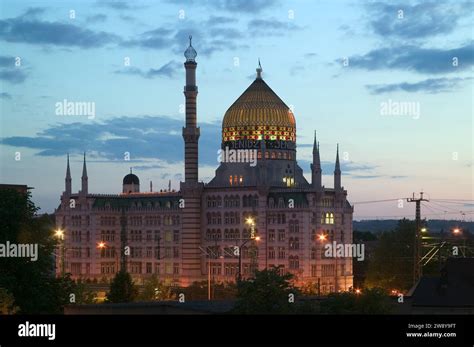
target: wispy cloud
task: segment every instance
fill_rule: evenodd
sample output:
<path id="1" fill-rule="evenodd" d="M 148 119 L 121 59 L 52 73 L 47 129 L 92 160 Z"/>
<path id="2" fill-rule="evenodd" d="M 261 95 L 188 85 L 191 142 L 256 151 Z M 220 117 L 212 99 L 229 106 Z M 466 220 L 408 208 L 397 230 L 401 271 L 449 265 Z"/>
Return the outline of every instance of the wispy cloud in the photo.
<path id="1" fill-rule="evenodd" d="M 451 92 L 457 89 L 466 81 L 472 80 L 472 77 L 462 78 L 443 78 L 427 79 L 419 82 L 411 83 L 406 82 L 390 84 L 386 84 L 366 85 L 366 88 L 373 94 L 380 94 L 401 91 L 413 93 L 414 92 L 423 92 L 431 94 L 435 94 L 443 92 Z"/>
<path id="2" fill-rule="evenodd" d="M 143 117 L 121 117 L 109 119 L 103 122 L 59 124 L 50 127 L 31 137 L 17 136 L 2 138 L 0 142 L 5 145 L 30 148 L 38 151 L 37 156 L 63 156 L 66 152 L 79 154 L 84 151 L 96 153 L 97 159 L 114 160 L 123 160 L 125 152 L 129 152 L 132 160 L 143 159 L 156 159 L 171 163 L 183 161 L 183 140 L 180 132 L 185 121 L 164 116 L 145 116 Z M 200 153 L 200 160 L 201 164 L 217 165 L 217 151 L 220 147 L 220 124 L 214 123 L 201 124 Z"/>
<path id="3" fill-rule="evenodd" d="M 139 76 L 147 79 L 151 79 L 157 77 L 172 77 L 177 74 L 178 70 L 181 66 L 181 64 L 175 61 L 171 61 L 156 69 L 151 68 L 146 71 L 135 67 L 130 67 L 119 70 L 114 71 L 115 74 L 133 75 Z"/>
<path id="4" fill-rule="evenodd" d="M 262 36 L 279 36 L 285 33 L 304 29 L 302 27 L 297 25 L 292 21 L 281 21 L 274 18 L 268 19 L 254 19 L 248 22 L 248 30 L 254 37 L 255 35 Z"/>
<path id="5" fill-rule="evenodd" d="M 137 5 L 130 1 L 110 0 L 98 0 L 96 4 L 98 6 L 120 11 L 129 11 L 138 9 L 143 7 Z"/>
<path id="6" fill-rule="evenodd" d="M 6 92 L 1 92 L 0 95 L 0 99 L 8 99 L 6 100 L 12 99 L 12 98 L 11 94 L 10 94 Z"/>
<path id="7" fill-rule="evenodd" d="M 0 56 L 0 80 L 3 80 L 13 84 L 18 84 L 24 82 L 27 77 L 27 74 L 22 66 L 15 66 L 15 57 L 11 56 Z"/>
<path id="8" fill-rule="evenodd" d="M 412 3 L 406 2 L 397 3 L 379 2 L 369 3 L 365 5 L 370 19 L 369 24 L 371 28 L 376 34 L 385 39 L 390 38 L 409 40 L 424 38 L 441 34 L 448 34 L 454 31 L 463 17 L 468 19 L 474 10 L 474 3 L 470 1 L 431 1 L 427 2 Z"/>
<path id="9" fill-rule="evenodd" d="M 474 41 L 472 41 L 460 47 L 448 49 L 428 48 L 421 48 L 417 46 L 407 45 L 396 47 L 386 47 L 373 50 L 363 55 L 355 56 L 349 58 L 349 67 L 372 71 L 377 70 L 389 69 L 413 71 L 422 74 L 430 74 L 453 73 L 468 69 L 474 65 Z"/>
<path id="10" fill-rule="evenodd" d="M 32 17 L 25 14 L 18 17 L 0 20 L 0 40 L 8 42 L 24 43 L 35 45 L 54 45 L 66 47 L 73 47 L 88 48 L 101 47 L 111 43 L 115 43 L 121 41 L 117 35 L 104 32 L 103 31 L 97 32 L 71 24 L 59 22 L 50 22 L 39 19 L 35 16 Z"/>
<path id="11" fill-rule="evenodd" d="M 86 22 L 89 23 L 101 23 L 106 21 L 107 20 L 107 16 L 104 14 L 98 14 L 94 15 L 86 17 Z"/>
<path id="12" fill-rule="evenodd" d="M 248 14 L 259 13 L 278 4 L 280 2 L 277 0 L 251 0 L 253 1 L 245 0 L 168 0 L 168 2 L 175 4 L 185 5 L 189 6 L 190 5 L 204 6 L 214 10 L 223 11 L 234 13 L 243 13 Z"/>

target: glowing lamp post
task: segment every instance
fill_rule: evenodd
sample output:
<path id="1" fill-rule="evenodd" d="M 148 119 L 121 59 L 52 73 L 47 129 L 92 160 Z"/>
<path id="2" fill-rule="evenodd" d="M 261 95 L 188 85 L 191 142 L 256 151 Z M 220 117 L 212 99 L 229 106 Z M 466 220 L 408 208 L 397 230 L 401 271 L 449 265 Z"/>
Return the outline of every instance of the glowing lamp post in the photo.
<path id="1" fill-rule="evenodd" d="M 61 245 L 61 271 L 63 278 L 65 274 L 65 254 L 64 235 L 65 237 L 64 232 L 62 229 L 58 228 L 59 229 L 55 230 L 55 237 L 60 241 Z"/>

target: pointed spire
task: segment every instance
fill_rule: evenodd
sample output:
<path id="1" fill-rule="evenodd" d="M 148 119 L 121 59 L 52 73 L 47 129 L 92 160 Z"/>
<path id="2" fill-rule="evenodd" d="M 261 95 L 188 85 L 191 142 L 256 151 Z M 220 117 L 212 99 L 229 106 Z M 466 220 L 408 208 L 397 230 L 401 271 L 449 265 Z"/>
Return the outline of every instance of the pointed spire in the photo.
<path id="1" fill-rule="evenodd" d="M 133 174 L 132 169 L 132 167 L 130 167 L 130 174 Z"/>
<path id="2" fill-rule="evenodd" d="M 316 136 L 316 130 L 314 133 L 313 154 L 313 161 L 311 165 L 312 177 L 312 182 L 313 188 L 314 188 L 318 191 L 320 191 L 322 187 L 322 173 L 320 160 L 319 147 L 319 143 Z"/>
<path id="3" fill-rule="evenodd" d="M 319 142 L 317 141 L 316 130 L 314 132 L 314 136 L 313 151 L 313 155 L 317 153 L 318 153 L 318 157 L 319 155 Z"/>
<path id="4" fill-rule="evenodd" d="M 84 152 L 83 157 L 83 168 L 82 177 L 85 178 L 83 177 L 87 178 L 87 174 L 86 159 L 86 152 Z"/>
<path id="5" fill-rule="evenodd" d="M 69 154 L 68 152 L 67 155 L 67 164 L 66 179 L 71 179 L 70 165 Z"/>
<path id="6" fill-rule="evenodd" d="M 337 148 L 336 159 L 334 175 L 334 189 L 337 190 L 341 190 L 341 174 L 339 158 L 339 146 L 337 143 Z"/>
<path id="7" fill-rule="evenodd" d="M 81 179 L 82 183 L 81 193 L 85 195 L 89 194 L 88 193 L 88 180 L 86 162 L 86 152 L 84 152 L 83 166 L 83 170 Z"/>
<path id="8" fill-rule="evenodd" d="M 72 181 L 70 169 L 69 154 L 68 152 L 67 155 L 67 166 L 65 182 L 65 193 L 68 195 L 70 195 L 72 191 Z"/>
<path id="9" fill-rule="evenodd" d="M 261 75 L 263 70 L 261 66 L 260 59 L 259 57 L 258 62 L 258 66 L 256 70 L 257 74 L 257 79 L 261 79 L 262 78 Z"/>

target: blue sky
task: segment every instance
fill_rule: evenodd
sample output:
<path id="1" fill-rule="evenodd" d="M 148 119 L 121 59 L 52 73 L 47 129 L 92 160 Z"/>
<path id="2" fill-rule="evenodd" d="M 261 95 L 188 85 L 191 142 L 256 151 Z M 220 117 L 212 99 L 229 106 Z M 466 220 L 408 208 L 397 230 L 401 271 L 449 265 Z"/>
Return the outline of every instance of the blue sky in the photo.
<path id="1" fill-rule="evenodd" d="M 57 206 L 64 184 L 66 152 L 71 153 L 73 189 L 79 189 L 82 151 L 87 151 L 90 192 L 112 193 L 121 191 L 121 180 L 132 165 L 146 190 L 151 179 L 155 188 L 166 188 L 169 179 L 177 190 L 183 172 L 181 128 L 183 124 L 184 51 L 191 33 L 197 53 L 198 115 L 202 135 L 200 143 L 201 179 L 208 181 L 216 169 L 221 122 L 225 111 L 253 80 L 258 57 L 262 63 L 264 79 L 285 102 L 293 107 L 297 122 L 298 160 L 308 177 L 313 131 L 318 130 L 325 185 L 331 187 L 336 142 L 343 153 L 343 183 L 352 202 L 404 197 L 422 189 L 433 198 L 473 199 L 473 73 L 474 57 L 472 1 L 393 1 L 387 2 L 254 0 L 176 1 L 6 1 L 0 2 L 0 182 L 32 185 L 34 201 L 45 211 L 50 212 Z M 413 206 L 400 209 L 393 203 L 355 206 L 355 218 L 413 215 Z M 55 115 L 55 104 L 64 100 L 95 102 L 96 117 Z M 381 103 L 417 103 L 419 115 L 381 115 Z M 124 161 L 124 152 L 130 152 L 132 161 Z M 21 160 L 15 160 L 15 152 L 21 152 Z"/>

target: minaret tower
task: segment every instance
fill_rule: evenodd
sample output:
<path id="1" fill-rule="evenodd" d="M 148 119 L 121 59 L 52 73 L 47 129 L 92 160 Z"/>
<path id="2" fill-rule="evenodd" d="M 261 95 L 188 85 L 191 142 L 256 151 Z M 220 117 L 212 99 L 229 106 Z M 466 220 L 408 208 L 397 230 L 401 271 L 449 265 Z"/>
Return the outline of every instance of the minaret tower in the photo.
<path id="1" fill-rule="evenodd" d="M 70 195 L 71 197 L 72 189 L 72 181 L 70 169 L 69 154 L 68 152 L 67 157 L 67 166 L 65 182 L 65 195 L 69 197 Z"/>
<path id="2" fill-rule="evenodd" d="M 88 193 L 88 180 L 86 162 L 86 155 L 84 151 L 84 153 L 83 168 L 81 180 L 81 192 L 83 195 L 87 195 Z"/>
<path id="3" fill-rule="evenodd" d="M 185 144 L 185 182 L 198 182 L 198 142 L 200 134 L 200 128 L 197 127 L 197 121 L 196 102 L 198 91 L 196 84 L 196 70 L 197 64 L 195 60 L 197 53 L 192 44 L 192 35 L 189 38 L 189 46 L 184 53 L 186 60 L 184 64 L 186 71 L 186 84 L 184 88 L 185 101 L 186 122 L 182 132 Z"/>
<path id="4" fill-rule="evenodd" d="M 200 130 L 197 126 L 197 120 L 196 101 L 198 90 L 196 83 L 196 70 L 197 64 L 195 60 L 197 54 L 195 50 L 192 46 L 192 38 L 190 35 L 189 40 L 189 46 L 184 53 L 186 60 L 184 64 L 186 72 L 186 84 L 184 88 L 184 93 L 186 101 L 186 118 L 182 133 L 185 145 L 185 180 L 180 185 L 181 192 L 184 204 L 182 215 L 182 252 L 181 285 L 186 286 L 191 284 L 192 282 L 201 280 L 207 273 L 207 267 L 203 265 L 203 261 L 200 248 L 201 244 L 201 200 L 203 183 L 198 182 L 198 143 Z"/>
<path id="5" fill-rule="evenodd" d="M 339 158 L 339 147 L 337 143 L 337 148 L 336 161 L 334 175 L 334 188 L 336 191 L 340 191 L 341 189 L 341 174 Z"/>
<path id="6" fill-rule="evenodd" d="M 316 132 L 315 130 L 314 137 L 313 150 L 312 155 L 313 153 L 313 163 L 311 164 L 312 178 L 312 185 L 314 190 L 320 191 L 322 188 L 322 172 L 320 160 L 319 145 L 316 138 Z"/>

